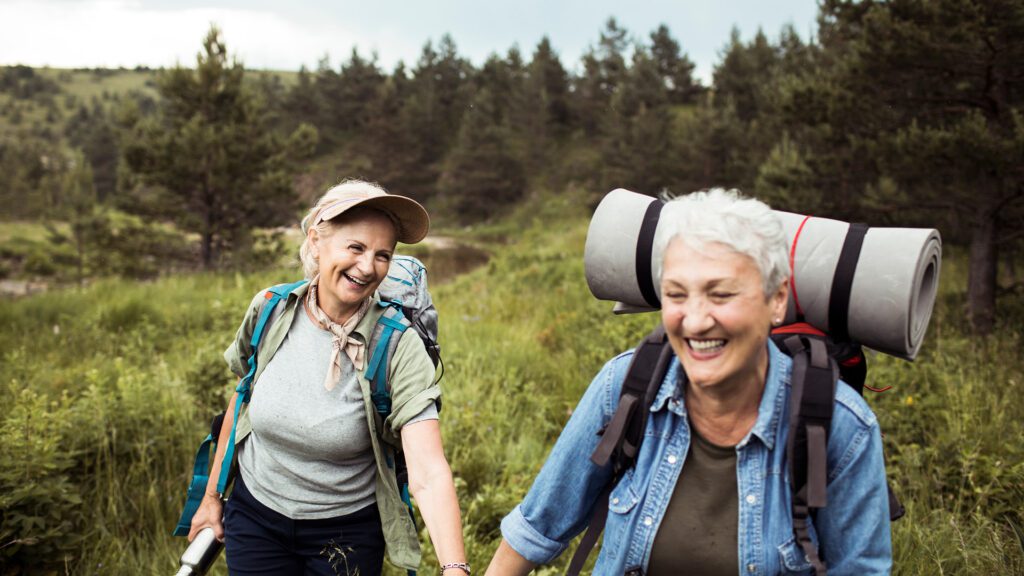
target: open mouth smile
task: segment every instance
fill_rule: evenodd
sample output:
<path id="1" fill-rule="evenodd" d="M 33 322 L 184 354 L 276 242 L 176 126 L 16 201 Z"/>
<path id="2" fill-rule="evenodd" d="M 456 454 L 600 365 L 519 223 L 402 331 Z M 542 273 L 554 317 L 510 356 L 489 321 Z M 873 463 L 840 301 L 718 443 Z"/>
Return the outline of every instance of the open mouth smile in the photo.
<path id="1" fill-rule="evenodd" d="M 723 349 L 727 345 L 727 340 L 723 339 L 694 339 L 686 339 L 688 346 L 695 352 L 703 354 L 715 353 Z"/>
<path id="2" fill-rule="evenodd" d="M 347 280 L 356 285 L 361 287 L 369 285 L 369 280 L 361 280 L 354 277 L 344 272 L 343 275 Z"/>

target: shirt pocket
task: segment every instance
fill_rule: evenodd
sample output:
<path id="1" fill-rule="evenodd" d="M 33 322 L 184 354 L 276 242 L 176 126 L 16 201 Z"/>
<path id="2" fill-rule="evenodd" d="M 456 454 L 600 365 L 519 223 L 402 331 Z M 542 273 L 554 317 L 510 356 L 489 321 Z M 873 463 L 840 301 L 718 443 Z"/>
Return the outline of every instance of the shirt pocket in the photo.
<path id="1" fill-rule="evenodd" d="M 812 568 L 803 551 L 803 550 L 793 537 L 777 547 L 779 553 L 781 566 L 783 574 L 809 574 Z"/>
<path id="2" fill-rule="evenodd" d="M 633 482 L 635 477 L 634 471 L 631 467 L 623 476 L 611 492 L 609 496 L 609 511 L 616 514 L 623 515 L 628 515 L 639 501 L 639 497 L 633 486 Z"/>
<path id="3" fill-rule="evenodd" d="M 601 548 L 601 553 L 606 556 L 609 561 L 617 559 L 620 555 L 624 554 L 633 523 L 632 516 L 636 511 L 640 498 L 634 485 L 635 474 L 633 469 L 629 469 L 611 491 L 608 498 L 608 515 Z"/>

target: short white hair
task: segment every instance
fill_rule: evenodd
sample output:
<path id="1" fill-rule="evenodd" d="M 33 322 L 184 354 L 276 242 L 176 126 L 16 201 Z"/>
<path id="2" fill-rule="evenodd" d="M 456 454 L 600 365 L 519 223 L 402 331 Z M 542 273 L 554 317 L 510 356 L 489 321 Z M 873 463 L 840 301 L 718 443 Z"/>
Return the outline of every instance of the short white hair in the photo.
<path id="1" fill-rule="evenodd" d="M 767 204 L 756 199 L 745 197 L 737 191 L 715 188 L 669 199 L 663 207 L 654 241 L 655 254 L 662 255 L 655 262 L 655 275 L 660 285 L 665 250 L 673 239 L 678 238 L 697 250 L 710 243 L 718 243 L 752 259 L 760 272 L 765 296 L 770 297 L 789 275 L 788 242 L 782 223 Z"/>

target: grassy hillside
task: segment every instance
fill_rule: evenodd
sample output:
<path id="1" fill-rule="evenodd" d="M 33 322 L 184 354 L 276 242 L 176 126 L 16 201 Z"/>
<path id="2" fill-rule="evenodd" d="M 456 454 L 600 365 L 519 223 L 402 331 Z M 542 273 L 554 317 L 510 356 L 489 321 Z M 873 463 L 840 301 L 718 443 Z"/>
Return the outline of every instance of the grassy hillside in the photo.
<path id="1" fill-rule="evenodd" d="M 34 75 L 51 87 L 26 99 L 0 90 L 0 137 L 28 127 L 46 127 L 53 135 L 63 134 L 65 121 L 82 106 L 91 107 L 95 101 L 111 111 L 129 93 L 136 93 L 158 101 L 157 80 L 160 70 L 147 68 L 127 69 L 65 69 L 44 67 L 33 69 Z M 295 83 L 298 72 L 251 70 L 246 69 L 246 77 L 251 83 L 266 77 L 277 77 L 286 89 Z M 0 73 L 7 68 L 0 66 Z"/>
<path id="2" fill-rule="evenodd" d="M 252 294 L 265 285 L 297 277 L 295 268 L 256 274 L 204 274 L 170 277 L 147 283 L 103 281 L 81 290 L 65 290 L 0 303 L 0 402 L 5 408 L 0 426 L 0 573 L 57 559 L 51 569 L 74 574 L 128 574 L 170 572 L 184 542 L 168 536 L 178 515 L 194 451 L 212 413 L 223 404 L 233 382 L 219 357 Z M 613 317 L 608 304 L 592 299 L 584 283 L 582 255 L 588 215 L 585 203 L 575 194 L 538 198 L 501 222 L 467 233 L 495 252 L 488 264 L 432 289 L 441 315 L 441 340 L 445 365 L 443 431 L 463 510 L 470 562 L 482 570 L 498 542 L 498 522 L 523 496 L 587 383 L 605 360 L 634 344 L 658 319 L 654 316 Z M 1024 409 L 1021 328 L 1024 324 L 1024 300 L 1003 300 L 1003 325 L 991 339 L 976 339 L 963 335 L 963 257 L 944 260 L 940 301 L 920 359 L 913 364 L 879 355 L 870 360 L 870 383 L 895 386 L 892 391 L 869 398 L 883 423 L 892 479 L 909 511 L 894 527 L 897 574 L 1024 574 L 1024 535 L 1020 531 L 1024 494 Z M 541 573 L 562 573 L 567 557 Z M 431 573 L 434 560 L 428 547 L 423 569 Z"/>

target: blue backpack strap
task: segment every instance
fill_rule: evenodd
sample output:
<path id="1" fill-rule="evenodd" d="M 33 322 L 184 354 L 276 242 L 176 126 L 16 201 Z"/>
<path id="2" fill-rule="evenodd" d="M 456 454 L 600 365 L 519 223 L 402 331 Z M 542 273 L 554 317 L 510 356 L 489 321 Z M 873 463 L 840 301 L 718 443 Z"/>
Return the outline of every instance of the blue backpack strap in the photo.
<path id="1" fill-rule="evenodd" d="M 252 379 L 255 373 L 257 364 L 257 351 L 267 327 L 272 324 L 279 310 L 278 304 L 293 291 L 307 282 L 305 279 L 297 282 L 277 285 L 267 289 L 264 294 L 265 300 L 261 305 L 258 320 L 250 340 L 252 353 L 248 359 L 249 372 L 240 381 L 236 388 L 241 398 L 236 403 L 230 441 L 225 452 L 217 488 L 219 493 L 224 494 L 229 479 L 230 465 L 233 461 L 236 426 L 241 406 L 250 400 Z M 192 479 L 188 490 L 186 503 L 173 533 L 176 536 L 187 536 L 191 528 L 192 519 L 204 496 L 209 477 L 211 453 L 216 451 L 217 439 L 211 433 L 203 440 L 195 457 Z"/>
<path id="2" fill-rule="evenodd" d="M 411 325 L 401 312 L 401 304 L 397 302 L 380 302 L 379 305 L 387 308 L 378 320 L 372 336 L 373 350 L 365 372 L 371 386 L 371 398 L 376 409 L 384 420 L 391 412 L 390 388 L 388 384 L 389 368 L 389 363 L 401 335 Z M 399 338 L 392 338 L 397 331 Z"/>
<path id="3" fill-rule="evenodd" d="M 195 458 L 192 480 L 188 492 L 186 503 L 173 534 L 175 536 L 187 536 L 191 528 L 191 521 L 203 498 L 209 478 L 208 473 L 209 469 L 210 451 L 211 446 L 216 446 L 214 438 L 209 433 L 200 446 Z"/>
<path id="4" fill-rule="evenodd" d="M 391 402 L 389 380 L 389 363 L 394 354 L 401 336 L 411 325 L 401 310 L 401 304 L 398 300 L 390 302 L 380 302 L 379 305 L 387 308 L 378 320 L 371 337 L 373 351 L 365 373 L 371 385 L 371 399 L 383 422 L 391 413 Z M 410 516 L 415 520 L 407 479 L 404 472 L 404 458 L 397 452 L 393 455 L 389 452 L 385 455 L 387 467 L 395 469 L 398 476 L 398 488 L 401 499 L 408 508 Z M 408 576 L 416 576 L 415 570 L 408 570 Z"/>
<path id="5" fill-rule="evenodd" d="M 266 303 L 264 302 L 257 321 L 250 339 L 250 345 L 252 352 L 248 360 L 249 371 L 239 382 L 236 388 L 238 396 L 234 409 L 232 427 L 228 444 L 225 450 L 217 486 L 217 492 L 223 495 L 226 491 L 231 467 L 234 456 L 237 423 L 242 406 L 250 401 L 252 390 L 252 381 L 258 365 L 257 353 L 266 328 L 271 324 L 270 320 L 274 314 L 280 301 L 286 298 L 293 290 L 306 283 L 306 279 L 294 283 L 278 285 L 270 288 L 265 292 Z"/>

